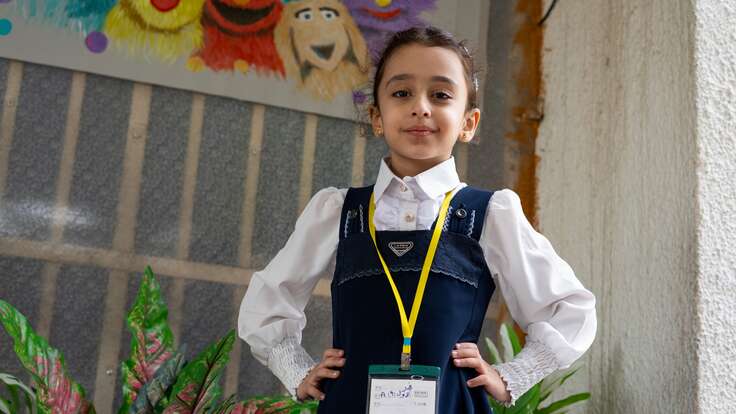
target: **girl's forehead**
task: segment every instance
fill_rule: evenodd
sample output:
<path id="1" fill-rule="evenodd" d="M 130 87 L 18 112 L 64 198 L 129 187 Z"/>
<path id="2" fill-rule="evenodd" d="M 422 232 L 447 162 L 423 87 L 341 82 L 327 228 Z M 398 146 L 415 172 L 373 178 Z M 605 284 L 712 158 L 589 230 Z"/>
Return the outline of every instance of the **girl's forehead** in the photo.
<path id="1" fill-rule="evenodd" d="M 406 78 L 420 80 L 431 80 L 440 77 L 448 78 L 459 84 L 464 84 L 464 69 L 459 57 L 454 51 L 441 47 L 431 47 L 413 44 L 397 48 L 385 64 L 382 84 L 394 77 L 399 76 Z"/>

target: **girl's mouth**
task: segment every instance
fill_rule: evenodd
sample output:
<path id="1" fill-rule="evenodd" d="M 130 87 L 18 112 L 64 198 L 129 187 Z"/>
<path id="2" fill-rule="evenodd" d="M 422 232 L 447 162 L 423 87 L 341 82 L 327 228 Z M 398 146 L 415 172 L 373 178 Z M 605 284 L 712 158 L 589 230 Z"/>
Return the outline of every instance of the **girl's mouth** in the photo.
<path id="1" fill-rule="evenodd" d="M 404 132 L 419 137 L 427 136 L 432 134 L 436 132 L 435 130 L 429 128 L 423 127 L 414 127 L 406 129 L 405 128 Z"/>

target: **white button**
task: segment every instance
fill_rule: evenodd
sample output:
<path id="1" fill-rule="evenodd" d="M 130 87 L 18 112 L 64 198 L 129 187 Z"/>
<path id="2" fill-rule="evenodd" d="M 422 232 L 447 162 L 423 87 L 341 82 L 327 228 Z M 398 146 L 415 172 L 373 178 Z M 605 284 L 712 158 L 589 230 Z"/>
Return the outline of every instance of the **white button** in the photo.
<path id="1" fill-rule="evenodd" d="M 407 187 L 406 186 L 402 184 L 400 188 L 401 193 L 402 192 L 406 192 L 407 191 Z"/>
<path id="2" fill-rule="evenodd" d="M 414 221 L 414 215 L 410 213 L 407 213 L 405 216 L 405 221 L 410 222 Z"/>

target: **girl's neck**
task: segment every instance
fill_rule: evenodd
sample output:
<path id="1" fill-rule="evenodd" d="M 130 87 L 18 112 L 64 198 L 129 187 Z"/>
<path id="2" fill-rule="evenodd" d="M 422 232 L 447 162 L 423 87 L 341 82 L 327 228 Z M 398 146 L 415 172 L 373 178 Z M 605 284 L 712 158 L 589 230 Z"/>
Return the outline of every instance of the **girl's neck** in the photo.
<path id="1" fill-rule="evenodd" d="M 442 156 L 437 158 L 419 160 L 402 157 L 392 153 L 387 160 L 387 164 L 391 170 L 397 177 L 402 178 L 409 176 L 413 177 L 445 161 L 451 157 L 451 155 Z"/>

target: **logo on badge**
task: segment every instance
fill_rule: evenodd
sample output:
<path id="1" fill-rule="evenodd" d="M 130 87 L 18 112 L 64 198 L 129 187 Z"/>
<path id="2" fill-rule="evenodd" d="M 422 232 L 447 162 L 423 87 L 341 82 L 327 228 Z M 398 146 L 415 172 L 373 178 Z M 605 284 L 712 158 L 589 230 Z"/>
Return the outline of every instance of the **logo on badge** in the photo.
<path id="1" fill-rule="evenodd" d="M 401 242 L 389 242 L 388 245 L 391 250 L 399 257 L 403 256 L 406 253 L 412 249 L 414 245 L 412 241 L 405 241 Z"/>

